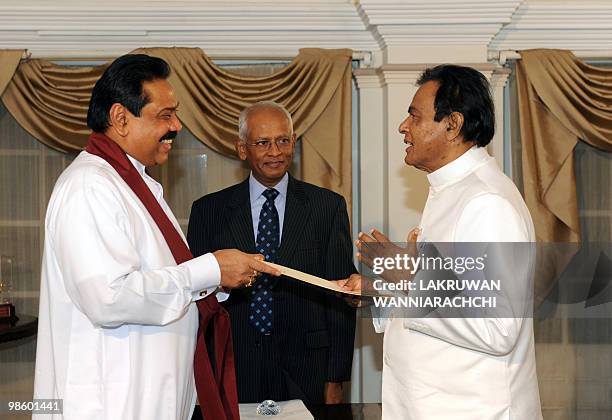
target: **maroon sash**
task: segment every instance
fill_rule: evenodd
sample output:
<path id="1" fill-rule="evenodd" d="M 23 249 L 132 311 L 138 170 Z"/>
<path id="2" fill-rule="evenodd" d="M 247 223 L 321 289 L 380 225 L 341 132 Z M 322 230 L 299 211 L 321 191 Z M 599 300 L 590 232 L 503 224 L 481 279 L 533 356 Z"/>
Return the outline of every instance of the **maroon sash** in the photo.
<path id="1" fill-rule="evenodd" d="M 195 380 L 197 392 L 204 418 L 212 420 L 239 420 L 239 415 L 234 360 L 229 316 L 225 309 L 220 306 L 213 293 L 206 298 L 200 299 L 197 303 L 199 311 L 199 325 L 194 363 Z M 85 150 L 89 153 L 101 157 L 112 166 L 142 202 L 160 230 L 177 264 L 193 259 L 191 252 L 138 172 L 119 145 L 102 133 L 91 133 Z M 211 320 L 214 324 L 214 342 L 215 372 L 213 372 L 206 347 L 205 334 Z"/>

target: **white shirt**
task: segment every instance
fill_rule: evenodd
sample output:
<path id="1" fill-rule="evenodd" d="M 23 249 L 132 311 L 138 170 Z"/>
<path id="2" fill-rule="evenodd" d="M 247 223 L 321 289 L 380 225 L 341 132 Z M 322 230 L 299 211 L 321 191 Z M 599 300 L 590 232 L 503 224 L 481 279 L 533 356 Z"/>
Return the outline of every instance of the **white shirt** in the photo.
<path id="1" fill-rule="evenodd" d="M 262 193 L 269 188 L 260 183 L 251 172 L 249 179 L 249 189 L 253 228 L 255 242 L 257 241 L 257 237 L 260 213 L 263 206 L 267 199 Z M 276 189 L 279 193 L 275 199 L 274 204 L 277 210 L 279 218 L 279 245 L 281 243 L 287 192 L 288 184 L 288 173 L 285 173 L 282 179 L 272 188 Z"/>
<path id="2" fill-rule="evenodd" d="M 193 302 L 202 292 L 213 293 L 220 281 L 220 269 L 213 254 L 206 254 L 177 266 L 164 238 L 143 204 L 113 168 L 101 158 L 83 151 L 58 179 L 49 202 L 45 224 L 45 242 L 42 268 L 34 398 L 63 398 L 63 416 L 40 416 L 41 419 L 189 419 L 196 399 L 193 371 L 193 361 L 198 323 L 198 310 Z M 134 159 L 130 159 L 137 169 L 184 240 L 180 227 L 164 199 L 161 186 L 144 172 L 144 166 Z"/>
<path id="3" fill-rule="evenodd" d="M 533 327 L 532 318 L 398 318 L 377 327 L 385 327 L 383 375 L 383 419 L 388 420 L 468 419 L 505 420 L 541 419 L 541 413 L 535 365 Z M 457 159 L 429 175 L 430 193 L 421 220 L 419 242 L 535 242 L 533 223 L 522 198 L 513 183 L 500 170 L 484 148 L 472 148 Z"/>

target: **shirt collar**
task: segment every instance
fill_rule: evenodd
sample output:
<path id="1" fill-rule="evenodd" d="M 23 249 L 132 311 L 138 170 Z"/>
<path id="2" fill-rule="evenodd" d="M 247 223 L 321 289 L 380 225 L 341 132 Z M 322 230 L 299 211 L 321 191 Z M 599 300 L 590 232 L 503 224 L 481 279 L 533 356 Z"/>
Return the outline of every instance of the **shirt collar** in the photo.
<path id="1" fill-rule="evenodd" d="M 435 189 L 440 189 L 449 184 L 453 183 L 462 179 L 473 171 L 482 164 L 487 162 L 491 158 L 484 147 L 473 146 L 463 154 L 454 160 L 433 172 L 427 175 L 428 180 L 431 186 Z"/>
<path id="2" fill-rule="evenodd" d="M 128 154 L 126 154 L 128 158 L 132 163 L 136 169 L 137 169 L 140 174 L 140 175 L 144 177 L 145 173 L 145 167 L 141 162 L 136 159 L 132 157 Z"/>
<path id="3" fill-rule="evenodd" d="M 148 187 L 158 201 L 160 201 L 163 197 L 163 189 L 162 185 L 153 178 L 148 175 L 145 170 L 145 166 L 139 161 L 131 156 L 126 154 L 128 158 L 133 165 L 137 170 Z"/>
<path id="4" fill-rule="evenodd" d="M 254 177 L 251 171 L 249 178 L 249 184 L 250 200 L 252 204 L 257 200 L 268 187 L 267 187 L 262 184 Z M 288 172 L 283 177 L 273 188 L 279 192 L 279 196 L 286 197 L 288 185 Z"/>

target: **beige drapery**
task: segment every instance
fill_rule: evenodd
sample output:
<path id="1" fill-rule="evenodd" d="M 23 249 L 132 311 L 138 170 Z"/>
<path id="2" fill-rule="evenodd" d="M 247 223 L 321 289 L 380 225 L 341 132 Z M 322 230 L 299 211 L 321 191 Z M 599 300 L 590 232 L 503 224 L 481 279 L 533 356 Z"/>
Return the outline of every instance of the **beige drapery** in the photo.
<path id="1" fill-rule="evenodd" d="M 91 67 L 71 67 L 59 66 L 45 60 L 34 59 L 22 62 L 16 70 L 1 98 L 9 112 L 18 123 L 35 138 L 50 147 L 63 152 L 77 151 L 83 148 L 90 132 L 86 124 L 87 109 L 93 86 L 104 70 L 105 66 Z"/>
<path id="2" fill-rule="evenodd" d="M 285 67 L 270 76 L 261 77 L 243 76 L 230 73 L 217 66 L 199 48 L 149 48 L 134 51 L 164 58 L 173 69 L 170 81 L 180 102 L 179 117 L 184 125 L 200 141 L 220 153 L 235 156 L 234 143 L 237 137 L 237 122 L 240 111 L 249 104 L 261 100 L 274 100 L 285 105 L 293 117 L 295 130 L 302 141 L 302 180 L 332 189 L 345 197 L 350 208 L 351 198 L 351 51 L 346 49 L 338 50 L 304 49 Z M 91 89 L 105 67 L 66 67 L 35 59 L 20 64 L 1 97 L 7 109 L 23 128 L 37 139 L 51 147 L 65 151 L 78 151 L 84 146 L 89 132 L 86 126 L 86 115 Z M 5 65 L 4 56 L 0 56 L 4 75 L 10 71 Z"/>
<path id="3" fill-rule="evenodd" d="M 4 50 L 0 49 L 0 95 L 3 93 L 6 87 L 12 79 L 14 73 L 20 62 L 22 56 L 25 50 Z"/>
<path id="4" fill-rule="evenodd" d="M 538 240 L 544 242 L 578 242 L 580 238 L 580 229 L 574 170 L 573 150 L 579 140 L 603 151 L 612 152 L 612 70 L 591 66 L 577 59 L 570 51 L 537 49 L 521 51 L 522 60 L 517 62 L 517 78 L 524 187 L 525 199 L 533 218 Z"/>

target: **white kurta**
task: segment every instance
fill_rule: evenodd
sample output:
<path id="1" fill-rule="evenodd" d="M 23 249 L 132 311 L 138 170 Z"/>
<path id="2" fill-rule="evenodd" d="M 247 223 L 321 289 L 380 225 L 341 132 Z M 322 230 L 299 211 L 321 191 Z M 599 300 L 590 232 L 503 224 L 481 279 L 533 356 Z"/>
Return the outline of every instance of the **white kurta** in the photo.
<path id="1" fill-rule="evenodd" d="M 419 420 L 442 419 L 465 420 L 539 420 L 541 415 L 534 351 L 533 323 L 531 318 L 404 318 L 396 317 L 385 324 L 382 400 L 383 420 Z M 419 242 L 534 242 L 535 238 L 533 223 L 523 200 L 515 186 L 499 169 L 494 159 L 482 148 L 472 148 L 459 158 L 429 175 L 430 193 L 421 219 Z"/>
<path id="2" fill-rule="evenodd" d="M 192 303 L 202 291 L 213 293 L 220 281 L 220 269 L 213 255 L 208 254 L 177 266 L 164 238 L 143 204 L 109 164 L 100 158 L 83 151 L 58 179 L 48 205 L 45 226 L 45 243 L 42 267 L 34 398 L 63 400 L 63 416 L 40 415 L 41 419 L 107 420 L 132 419 L 190 419 L 196 398 L 193 371 L 193 360 L 198 322 L 197 306 Z M 145 174 L 143 165 L 130 158 L 176 228 L 181 233 L 178 223 L 163 198 L 161 185 Z"/>

